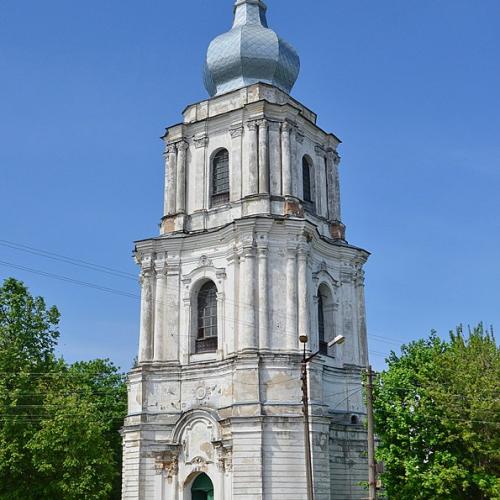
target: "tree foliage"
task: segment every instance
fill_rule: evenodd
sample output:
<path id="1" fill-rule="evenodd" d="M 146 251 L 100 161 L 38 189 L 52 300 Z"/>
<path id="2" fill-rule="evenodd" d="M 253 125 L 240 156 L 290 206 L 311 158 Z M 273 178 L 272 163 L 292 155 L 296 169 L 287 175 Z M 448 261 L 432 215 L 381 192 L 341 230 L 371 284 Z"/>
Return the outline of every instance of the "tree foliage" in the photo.
<path id="1" fill-rule="evenodd" d="M 382 479 L 388 497 L 400 500 L 483 499 L 500 499 L 500 405 L 498 382 L 500 378 L 500 352 L 492 332 L 486 332 L 480 324 L 465 336 L 462 327 L 451 333 L 448 341 L 442 341 L 434 331 L 427 340 L 421 340 L 402 347 L 401 356 L 392 353 L 388 360 L 388 369 L 377 376 L 374 386 L 376 432 L 380 440 L 377 452 L 378 459 L 384 462 L 385 470 Z"/>
<path id="2" fill-rule="evenodd" d="M 126 411 L 126 393 L 124 377 L 109 360 L 97 360 L 69 365 L 55 356 L 54 352 L 59 334 L 58 330 L 59 314 L 55 307 L 47 308 L 42 298 L 33 298 L 23 283 L 8 278 L 0 289 L 0 499 L 12 500 L 47 499 L 101 499 L 120 498 L 120 475 L 121 445 L 118 431 Z"/>

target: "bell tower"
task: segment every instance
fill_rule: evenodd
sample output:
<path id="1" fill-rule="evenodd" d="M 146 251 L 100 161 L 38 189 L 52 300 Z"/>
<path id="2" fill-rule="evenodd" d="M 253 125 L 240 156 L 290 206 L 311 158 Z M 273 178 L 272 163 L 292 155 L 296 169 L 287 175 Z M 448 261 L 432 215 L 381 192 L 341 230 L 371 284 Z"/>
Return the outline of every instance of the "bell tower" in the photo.
<path id="1" fill-rule="evenodd" d="M 138 365 L 129 375 L 129 407 L 124 429 L 123 499 L 152 500 L 214 499 L 219 500 L 306 500 L 307 494 L 305 436 L 301 384 L 301 335 L 308 335 L 307 353 L 319 353 L 309 364 L 309 406 L 315 500 L 360 499 L 367 495 L 358 483 L 367 479 L 367 468 L 361 376 L 367 360 L 363 266 L 370 254 L 346 242 L 345 227 L 341 220 L 338 138 L 316 126 L 317 115 L 289 95 L 301 69 L 297 51 L 267 26 L 265 4 L 260 0 L 236 0 L 232 30 L 212 40 L 207 53 L 204 80 L 210 98 L 185 108 L 181 124 L 167 128 L 164 136 L 166 165 L 164 210 L 159 236 L 136 242 L 136 259 L 140 268 L 142 300 Z M 340 334 L 346 339 L 341 346 L 329 347 L 328 342 Z"/>

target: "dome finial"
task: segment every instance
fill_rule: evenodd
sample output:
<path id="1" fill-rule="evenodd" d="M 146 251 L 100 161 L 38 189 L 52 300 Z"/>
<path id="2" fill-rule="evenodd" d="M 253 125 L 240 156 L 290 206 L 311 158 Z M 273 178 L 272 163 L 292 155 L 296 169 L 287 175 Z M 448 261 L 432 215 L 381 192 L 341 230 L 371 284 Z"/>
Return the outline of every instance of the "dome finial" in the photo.
<path id="1" fill-rule="evenodd" d="M 233 27 L 249 24 L 258 24 L 264 27 L 268 28 L 266 14 L 267 7 L 262 0 L 236 0 L 234 8 L 234 20 Z"/>
<path id="2" fill-rule="evenodd" d="M 273 85 L 286 92 L 290 92 L 298 76 L 300 67 L 300 60 L 294 48 L 282 39 L 272 30 L 268 28 L 266 17 L 267 8 L 263 0 L 236 0 L 234 7 L 234 22 L 231 30 L 219 36 L 211 42 L 207 54 L 205 68 L 205 85 L 210 96 L 220 95 L 259 82 Z"/>

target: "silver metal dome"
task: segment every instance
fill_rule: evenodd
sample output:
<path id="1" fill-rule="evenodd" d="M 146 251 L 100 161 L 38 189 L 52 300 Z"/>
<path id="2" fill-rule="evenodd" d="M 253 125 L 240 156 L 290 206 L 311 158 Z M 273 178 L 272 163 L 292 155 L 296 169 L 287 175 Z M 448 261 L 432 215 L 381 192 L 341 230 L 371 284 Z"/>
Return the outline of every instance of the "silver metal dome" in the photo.
<path id="1" fill-rule="evenodd" d="M 232 29 L 214 39 L 208 47 L 204 74 L 205 86 L 210 96 L 220 95 L 258 82 L 263 82 L 276 86 L 289 94 L 297 79 L 300 68 L 300 59 L 294 48 L 282 39 L 272 30 L 268 28 L 266 17 L 267 6 L 260 0 L 237 0 L 234 9 L 234 21 Z"/>

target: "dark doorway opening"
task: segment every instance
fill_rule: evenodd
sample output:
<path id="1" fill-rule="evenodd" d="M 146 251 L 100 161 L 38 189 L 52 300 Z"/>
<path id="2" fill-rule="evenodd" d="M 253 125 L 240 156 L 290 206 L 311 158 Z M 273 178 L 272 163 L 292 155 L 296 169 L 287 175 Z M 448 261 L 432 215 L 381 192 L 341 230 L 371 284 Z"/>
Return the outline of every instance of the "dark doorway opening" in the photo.
<path id="1" fill-rule="evenodd" d="M 214 493 L 213 484 L 210 478 L 206 474 L 202 473 L 195 480 L 191 488 L 192 500 L 214 500 Z"/>

